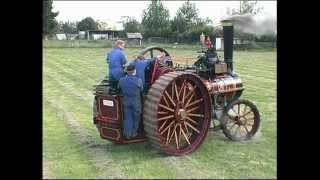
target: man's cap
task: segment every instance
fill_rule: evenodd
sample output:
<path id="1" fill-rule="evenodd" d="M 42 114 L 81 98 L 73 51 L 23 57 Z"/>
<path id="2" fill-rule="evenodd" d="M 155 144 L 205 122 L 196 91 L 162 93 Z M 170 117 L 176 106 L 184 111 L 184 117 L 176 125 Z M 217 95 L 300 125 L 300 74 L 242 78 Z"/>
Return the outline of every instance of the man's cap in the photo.
<path id="1" fill-rule="evenodd" d="M 135 65 L 131 65 L 133 64 L 129 65 L 128 65 L 126 69 L 127 71 L 131 71 L 135 70 Z"/>

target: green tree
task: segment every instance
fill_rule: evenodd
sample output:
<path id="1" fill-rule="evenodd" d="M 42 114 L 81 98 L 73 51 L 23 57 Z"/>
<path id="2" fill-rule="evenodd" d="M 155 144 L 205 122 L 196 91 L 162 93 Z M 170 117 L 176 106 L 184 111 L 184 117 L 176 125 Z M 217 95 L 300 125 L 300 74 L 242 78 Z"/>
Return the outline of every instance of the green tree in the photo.
<path id="1" fill-rule="evenodd" d="M 258 2 L 256 1 L 244 0 L 239 2 L 240 4 L 240 8 L 238 9 L 233 9 L 231 14 L 234 15 L 242 15 L 246 14 L 255 15 L 261 12 L 263 9 L 262 7 L 258 7 L 257 4 Z M 229 12 L 230 14 L 230 11 Z"/>
<path id="2" fill-rule="evenodd" d="M 173 19 L 171 25 L 173 31 L 175 32 L 182 33 L 187 31 L 187 29 L 188 29 L 195 25 L 199 19 L 198 14 L 198 10 L 195 5 L 194 3 L 190 3 L 190 1 L 188 0 L 186 2 L 182 4 L 182 5 L 177 11 L 176 15 Z"/>
<path id="3" fill-rule="evenodd" d="M 148 8 L 143 10 L 142 21 L 141 23 L 143 27 L 144 36 L 146 37 L 155 36 L 160 36 L 165 37 L 163 36 L 168 36 L 171 31 L 170 26 L 169 14 L 169 10 L 168 9 L 164 7 L 163 3 L 159 0 L 152 0 L 150 6 L 149 4 Z"/>
<path id="4" fill-rule="evenodd" d="M 132 33 L 136 32 L 140 32 L 141 30 L 141 25 L 134 17 L 130 17 L 125 21 L 123 23 L 124 31 L 127 32 L 132 32 Z"/>
<path id="5" fill-rule="evenodd" d="M 76 22 L 72 22 L 69 21 L 65 22 L 60 22 L 59 25 L 59 31 L 62 33 L 70 34 L 74 34 L 78 32 L 77 28 L 77 24 Z"/>
<path id="6" fill-rule="evenodd" d="M 207 17 L 208 18 L 200 18 L 198 14 L 198 9 L 197 9 L 195 4 L 189 2 L 191 1 L 187 0 L 178 10 L 176 14 L 176 15 L 171 22 L 171 27 L 173 32 L 172 34 L 175 38 L 176 36 L 176 41 L 180 42 L 182 41 L 187 42 L 191 42 L 198 41 L 199 37 L 202 32 L 208 35 L 208 34 L 212 34 L 213 30 L 213 27 L 209 26 L 208 25 L 208 24 L 213 22 Z"/>
<path id="7" fill-rule="evenodd" d="M 43 3 L 43 33 L 44 37 L 48 37 L 46 36 L 51 35 L 56 32 L 58 26 L 58 22 L 55 19 L 59 12 L 52 12 L 52 6 L 53 0 L 44 0 Z"/>
<path id="8" fill-rule="evenodd" d="M 77 24 L 77 29 L 80 31 L 95 30 L 99 29 L 98 28 L 98 26 L 97 23 L 92 19 L 94 18 L 88 17 L 86 17 Z"/>

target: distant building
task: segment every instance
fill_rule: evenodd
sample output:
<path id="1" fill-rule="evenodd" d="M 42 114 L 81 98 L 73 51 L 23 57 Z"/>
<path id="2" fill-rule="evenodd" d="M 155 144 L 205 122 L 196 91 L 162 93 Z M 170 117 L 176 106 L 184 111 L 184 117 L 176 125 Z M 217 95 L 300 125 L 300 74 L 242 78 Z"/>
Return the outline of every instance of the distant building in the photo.
<path id="1" fill-rule="evenodd" d="M 68 40 L 74 40 L 79 37 L 79 34 L 66 34 Z"/>
<path id="2" fill-rule="evenodd" d="M 67 40 L 66 34 L 56 34 L 56 39 L 59 40 Z"/>
<path id="3" fill-rule="evenodd" d="M 86 31 L 86 36 L 87 40 L 112 40 L 121 39 L 125 38 L 125 35 L 123 31 L 117 30 L 88 30 L 90 31 Z"/>
<path id="4" fill-rule="evenodd" d="M 142 38 L 143 38 L 141 34 L 142 33 L 126 33 L 127 37 L 127 40 L 132 43 L 133 42 L 137 42 L 139 45 L 140 47 L 142 44 Z"/>
<path id="5" fill-rule="evenodd" d="M 79 31 L 79 37 L 78 35 L 79 39 L 85 39 L 86 35 L 85 37 L 86 33 L 85 31 Z"/>

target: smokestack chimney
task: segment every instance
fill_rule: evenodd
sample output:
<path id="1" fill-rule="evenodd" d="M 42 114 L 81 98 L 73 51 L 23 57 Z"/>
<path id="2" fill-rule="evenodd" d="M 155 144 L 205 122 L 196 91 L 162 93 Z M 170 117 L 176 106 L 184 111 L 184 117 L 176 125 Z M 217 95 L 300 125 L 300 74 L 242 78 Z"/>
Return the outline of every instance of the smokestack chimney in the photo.
<path id="1" fill-rule="evenodd" d="M 221 23 L 223 27 L 223 31 L 224 45 L 224 60 L 227 65 L 228 71 L 230 73 L 234 72 L 233 71 L 233 36 L 233 24 L 231 20 L 222 20 Z"/>

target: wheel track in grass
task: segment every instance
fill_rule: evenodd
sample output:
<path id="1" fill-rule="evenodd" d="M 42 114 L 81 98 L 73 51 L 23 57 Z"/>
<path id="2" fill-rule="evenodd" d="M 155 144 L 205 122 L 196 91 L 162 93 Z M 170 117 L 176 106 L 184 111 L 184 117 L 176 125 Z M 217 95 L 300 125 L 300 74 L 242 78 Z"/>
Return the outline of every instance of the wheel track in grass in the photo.
<path id="1" fill-rule="evenodd" d="M 76 98 L 83 101 L 88 101 L 89 103 L 92 99 L 93 101 L 93 96 L 91 91 L 87 91 L 86 89 L 82 90 L 75 91 L 75 89 L 71 86 L 67 86 L 62 79 L 58 78 L 60 76 L 55 76 L 47 73 L 43 75 L 53 81 L 62 87 L 64 91 L 65 92 L 70 95 L 71 95 Z M 92 103 L 91 103 L 89 105 L 92 109 Z"/>
<path id="2" fill-rule="evenodd" d="M 61 117 L 62 115 L 62 119 L 66 124 L 66 125 L 70 130 L 71 134 L 73 134 L 77 141 L 83 145 L 86 152 L 90 158 L 93 162 L 97 169 L 104 173 L 98 177 L 98 179 L 105 178 L 127 178 L 120 170 L 117 164 L 107 152 L 105 148 L 91 148 L 94 147 L 101 147 L 101 144 L 98 143 L 95 137 L 92 136 L 86 129 L 81 126 L 79 122 L 71 112 L 66 111 L 66 108 L 62 104 L 55 101 L 54 98 L 44 97 L 45 101 L 54 109 L 58 112 Z"/>
<path id="3" fill-rule="evenodd" d="M 105 167 L 106 164 L 116 164 L 110 161 L 112 158 L 106 154 L 104 150 L 106 150 L 105 146 L 96 142 L 96 137 L 91 136 L 87 129 L 82 127 L 79 120 L 77 120 L 73 114 L 65 110 L 67 108 L 59 103 L 55 102 L 54 98 L 44 98 L 52 107 L 52 108 L 56 109 L 56 112 L 59 112 L 60 116 L 66 123 L 71 132 L 82 145 L 83 147 L 75 149 L 75 153 L 80 150 L 84 150 L 89 156 L 94 165 L 101 170 L 107 169 Z M 58 78 L 54 78 L 54 77 L 47 74 L 44 76 L 50 78 L 50 81 L 54 81 L 57 85 L 61 87 L 67 95 L 71 95 L 71 97 L 77 97 L 77 99 L 88 102 L 86 97 L 82 95 L 77 95 L 74 89 L 70 87 L 66 87 L 64 83 L 60 82 Z M 114 168 L 115 172 L 104 174 L 98 178 L 121 178 L 126 177 L 121 173 Z M 92 103 L 87 105 L 92 108 Z M 99 147 L 94 149 L 98 150 L 96 151 L 91 147 Z M 118 174 L 120 176 L 112 176 Z"/>
<path id="4" fill-rule="evenodd" d="M 171 156 L 165 157 L 164 161 L 164 165 L 165 164 L 169 166 L 174 167 L 184 175 L 178 178 L 185 179 L 195 179 L 199 178 L 204 179 L 209 179 L 213 177 L 205 171 L 203 167 L 199 166 L 199 164 L 192 163 L 195 161 L 190 161 L 190 159 L 192 155 L 188 155 L 184 156 L 180 156 L 182 157 L 176 156 Z"/>
<path id="5" fill-rule="evenodd" d="M 93 107 L 93 102 L 92 104 L 93 98 L 93 96 L 89 98 L 89 93 L 88 91 L 88 95 L 79 93 L 79 91 L 77 91 L 73 88 L 65 85 L 65 83 L 59 81 L 59 79 L 55 77 L 59 77 L 57 76 L 53 76 L 46 74 L 45 73 L 44 77 L 49 78 L 52 82 L 56 83 L 56 86 L 54 87 L 60 87 L 62 88 L 65 95 L 70 95 L 66 97 L 71 97 L 77 100 L 84 102 L 84 104 L 88 106 L 89 109 L 92 109 Z M 92 132 L 94 131 L 91 129 L 89 130 Z M 83 121 L 82 123 L 84 123 Z"/>
<path id="6" fill-rule="evenodd" d="M 50 172 L 49 173 L 48 162 L 47 161 L 43 159 L 42 164 L 42 178 L 45 179 L 53 178 Z"/>
<path id="7" fill-rule="evenodd" d="M 84 79 L 78 78 L 81 77 L 85 74 L 86 77 L 86 73 L 81 74 L 81 76 L 74 75 L 79 72 L 71 69 L 67 70 L 66 70 L 62 67 L 58 65 L 50 63 L 48 63 L 48 64 L 45 68 L 44 74 L 50 74 L 48 75 L 57 77 L 56 80 L 63 81 L 64 83 L 72 85 L 72 87 L 74 87 L 82 91 L 85 91 L 84 95 L 86 96 L 90 96 L 92 95 L 93 85 L 98 84 L 98 82 L 103 79 L 96 81 L 91 78 Z M 53 74 L 53 75 L 49 75 L 51 74 Z M 89 83 L 90 85 L 90 86 L 88 85 Z"/>
<path id="8" fill-rule="evenodd" d="M 234 60 L 234 65 L 235 69 L 246 69 L 251 68 L 250 70 L 254 71 L 252 72 L 256 72 L 260 69 L 263 69 L 267 71 L 277 70 L 277 66 L 272 65 L 272 62 L 271 64 L 267 64 L 261 63 L 254 64 L 254 62 L 247 61 L 243 60 L 237 61 L 238 60 Z M 252 64 L 249 64 L 250 63 Z"/>
<path id="9" fill-rule="evenodd" d="M 65 58 L 69 60 L 65 61 L 58 61 L 54 62 L 50 61 L 51 62 L 47 61 L 44 63 L 48 63 L 52 65 L 59 66 L 59 67 L 63 66 L 63 69 L 66 69 L 73 70 L 73 73 L 76 74 L 80 72 L 79 70 L 81 70 L 81 72 L 89 72 L 85 74 L 88 78 L 89 79 L 96 79 L 95 76 L 91 76 L 92 72 L 99 72 L 101 69 L 94 68 L 97 67 L 92 65 L 94 63 L 88 63 L 86 62 L 88 61 L 84 60 L 75 59 Z"/>
<path id="10" fill-rule="evenodd" d="M 277 70 L 277 68 L 272 66 L 264 65 L 260 65 L 254 64 L 254 66 L 252 65 L 246 65 L 246 63 L 253 63 L 251 62 L 238 62 L 240 63 L 235 63 L 234 65 L 234 69 L 237 71 L 244 71 L 250 69 L 251 72 L 252 70 L 252 73 L 259 73 L 262 71 L 258 71 L 262 69 L 267 72 L 272 72 Z"/>
<path id="11" fill-rule="evenodd" d="M 87 78 L 79 78 L 84 76 L 84 73 L 79 73 L 81 72 L 68 68 L 62 67 L 56 64 L 49 62 L 51 63 L 46 63 L 49 65 L 45 66 L 44 74 L 45 73 L 49 70 L 49 72 L 53 72 L 58 75 L 63 73 L 63 77 L 69 79 L 72 83 L 85 89 L 90 90 L 91 87 L 85 86 L 85 84 L 90 84 L 94 85 L 95 80 L 91 78 L 88 78 L 87 74 L 85 74 L 85 77 Z M 83 82 L 88 82 L 86 83 Z M 88 83 L 89 82 L 91 83 Z"/>
<path id="12" fill-rule="evenodd" d="M 254 76 L 254 77 L 263 79 L 264 80 L 272 82 L 276 82 L 276 74 L 273 70 L 273 72 L 270 72 L 266 73 L 266 71 L 261 71 L 258 73 L 250 73 L 249 71 L 249 73 L 244 70 L 240 71 L 237 71 L 235 72 L 239 74 L 239 76 L 244 77 L 248 77 L 246 76 L 250 77 Z M 268 74 L 269 73 L 271 74 Z"/>

